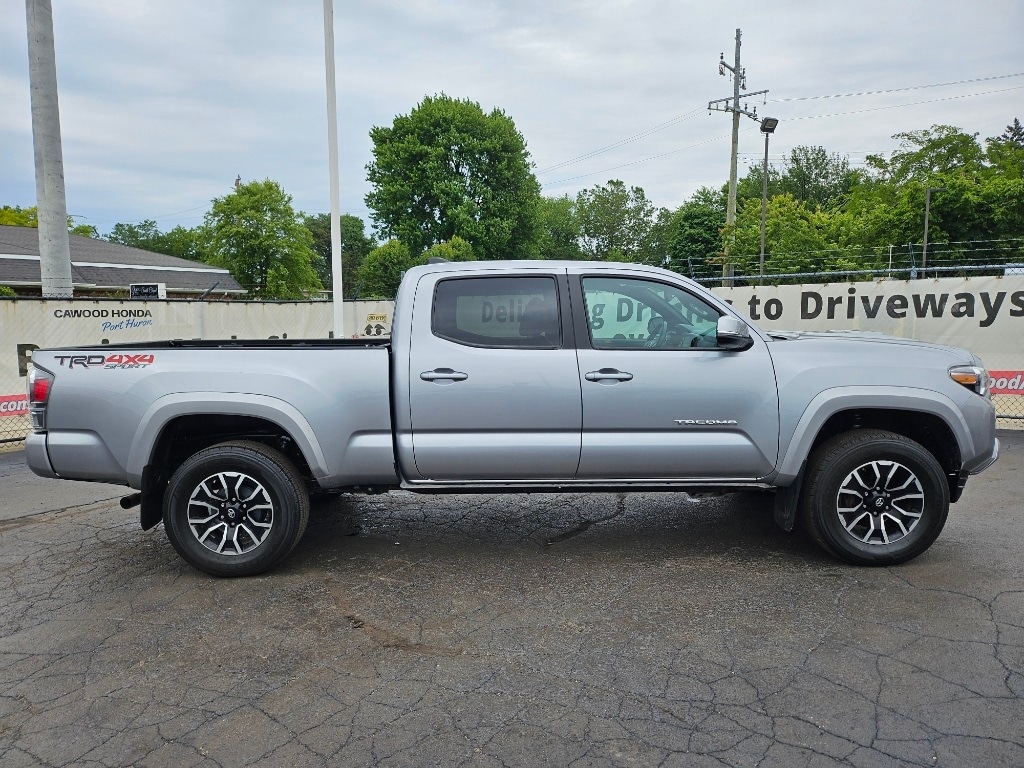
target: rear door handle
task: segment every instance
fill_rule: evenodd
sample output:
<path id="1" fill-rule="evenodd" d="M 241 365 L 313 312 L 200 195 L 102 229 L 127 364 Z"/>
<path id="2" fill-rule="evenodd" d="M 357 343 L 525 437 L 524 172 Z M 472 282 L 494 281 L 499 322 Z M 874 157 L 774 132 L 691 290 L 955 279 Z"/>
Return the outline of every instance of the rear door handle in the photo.
<path id="1" fill-rule="evenodd" d="M 632 373 L 623 372 L 613 368 L 603 368 L 597 371 L 592 371 L 585 374 L 586 381 L 598 382 L 604 380 L 628 381 L 633 379 Z"/>
<path id="2" fill-rule="evenodd" d="M 456 371 L 450 368 L 438 368 L 431 371 L 425 371 L 420 374 L 421 380 L 428 381 L 437 381 L 441 380 L 456 381 L 462 381 L 468 379 L 468 374 Z"/>

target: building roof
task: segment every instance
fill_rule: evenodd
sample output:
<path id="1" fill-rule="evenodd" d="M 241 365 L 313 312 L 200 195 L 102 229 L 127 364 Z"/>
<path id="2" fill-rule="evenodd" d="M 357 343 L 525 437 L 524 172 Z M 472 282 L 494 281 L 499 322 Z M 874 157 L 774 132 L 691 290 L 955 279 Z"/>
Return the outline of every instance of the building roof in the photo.
<path id="1" fill-rule="evenodd" d="M 91 291 L 108 290 L 127 290 L 131 283 L 164 283 L 168 293 L 200 293 L 216 285 L 212 293 L 245 294 L 245 289 L 232 277 L 228 270 L 202 263 L 69 233 L 73 288 Z M 0 226 L 0 284 L 15 287 L 41 287 L 38 229 L 30 227 Z"/>

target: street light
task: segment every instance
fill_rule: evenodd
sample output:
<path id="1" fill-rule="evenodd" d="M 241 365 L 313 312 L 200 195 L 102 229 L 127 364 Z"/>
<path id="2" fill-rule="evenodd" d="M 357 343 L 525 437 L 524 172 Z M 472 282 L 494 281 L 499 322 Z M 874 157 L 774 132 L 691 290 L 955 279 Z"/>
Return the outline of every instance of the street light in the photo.
<path id="1" fill-rule="evenodd" d="M 766 117 L 762 119 L 760 129 L 765 138 L 765 147 L 763 171 L 760 240 L 760 283 L 763 284 L 764 274 L 766 227 L 766 212 L 767 198 L 768 166 L 769 137 L 775 130 L 779 122 L 777 118 Z"/>
<path id="2" fill-rule="evenodd" d="M 946 189 L 945 187 L 927 187 L 926 193 L 924 227 L 922 257 L 922 275 L 927 263 L 928 231 L 930 208 L 930 200 L 932 191 L 942 191 Z"/>

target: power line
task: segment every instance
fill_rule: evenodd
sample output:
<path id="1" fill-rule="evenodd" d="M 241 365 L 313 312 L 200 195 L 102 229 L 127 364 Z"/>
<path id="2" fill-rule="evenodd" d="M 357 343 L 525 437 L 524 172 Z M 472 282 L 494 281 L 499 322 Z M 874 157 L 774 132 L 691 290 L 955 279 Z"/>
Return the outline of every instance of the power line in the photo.
<path id="1" fill-rule="evenodd" d="M 673 150 L 657 155 L 648 157 L 600 170 L 547 183 L 545 186 L 554 186 L 571 181 L 596 175 L 605 173 L 652 160 L 662 158 L 692 148 L 722 140 L 730 137 L 730 134 L 726 134 L 714 138 L 698 142 Z"/>
<path id="2" fill-rule="evenodd" d="M 769 103 L 800 101 L 838 98 L 885 94 L 940 87 L 990 81 L 1024 76 L 1024 72 L 1009 74 L 947 82 L 942 83 L 912 86 L 890 89 L 846 93 L 838 94 L 770 99 Z"/>
<path id="3" fill-rule="evenodd" d="M 1000 75 L 890 89 L 823 95 L 782 98 L 768 100 L 768 103 L 773 103 L 818 100 L 873 95 L 877 95 L 999 80 L 1024 76 L 1024 72 Z M 638 140 L 678 124 L 702 112 L 704 107 L 698 107 L 688 112 L 613 143 L 570 159 L 553 164 L 535 172 L 539 175 L 590 159 L 611 150 Z M 905 106 L 913 106 L 947 99 L 930 100 L 911 104 L 895 105 L 857 111 L 791 118 L 786 120 L 803 120 L 859 113 Z M 645 161 L 641 160 L 588 174 L 552 182 L 552 185 L 612 170 Z M 991 91 L 945 98 L 952 99 L 1002 92 Z M 644 159 L 656 159 L 666 155 L 663 154 Z M 861 154 L 857 152 L 850 152 L 846 154 Z"/>
<path id="4" fill-rule="evenodd" d="M 964 98 L 989 95 L 1020 89 L 1024 86 L 1015 86 L 1010 88 L 945 97 L 916 102 L 835 113 L 831 113 L 787 118 L 787 122 L 842 116 L 914 106 Z M 606 173 L 611 171 L 665 157 L 683 151 L 726 138 L 726 136 L 720 136 L 704 141 L 698 142 L 667 152 L 643 158 L 603 169 L 549 182 L 544 185 L 552 187 L 568 182 Z M 877 154 L 881 152 L 858 152 L 844 154 Z M 749 128 L 740 130 L 745 133 L 754 130 Z"/>
<path id="5" fill-rule="evenodd" d="M 537 176 L 596 156 L 615 148 L 631 143 L 677 124 L 701 112 L 703 108 L 696 108 L 687 113 L 660 124 L 652 128 L 606 146 L 571 159 L 547 167 L 536 172 Z"/>
<path id="6" fill-rule="evenodd" d="M 905 104 L 890 105 L 851 111 L 807 116 L 791 117 L 787 118 L 787 122 L 866 113 L 891 109 L 921 105 L 965 98 L 1003 93 L 1024 88 L 1023 85 L 997 90 L 957 95 Z"/>
<path id="7" fill-rule="evenodd" d="M 208 208 L 210 204 L 207 204 L 184 210 L 161 214 L 153 216 L 154 219 L 160 218 L 164 218 L 181 214 L 193 212 L 204 208 Z"/>

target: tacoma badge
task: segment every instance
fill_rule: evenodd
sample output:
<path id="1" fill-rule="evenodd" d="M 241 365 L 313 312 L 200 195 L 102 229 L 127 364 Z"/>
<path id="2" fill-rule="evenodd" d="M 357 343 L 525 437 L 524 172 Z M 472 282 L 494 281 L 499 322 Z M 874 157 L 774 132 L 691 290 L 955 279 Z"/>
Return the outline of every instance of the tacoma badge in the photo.
<path id="1" fill-rule="evenodd" d="M 739 421 L 731 419 L 675 419 L 675 423 L 682 426 L 687 426 L 696 425 L 700 426 L 711 425 L 737 425 Z"/>

